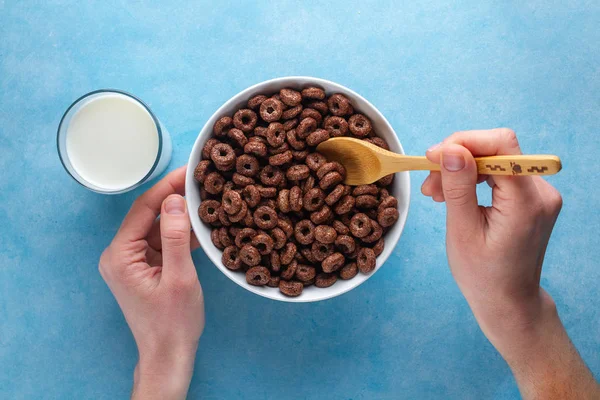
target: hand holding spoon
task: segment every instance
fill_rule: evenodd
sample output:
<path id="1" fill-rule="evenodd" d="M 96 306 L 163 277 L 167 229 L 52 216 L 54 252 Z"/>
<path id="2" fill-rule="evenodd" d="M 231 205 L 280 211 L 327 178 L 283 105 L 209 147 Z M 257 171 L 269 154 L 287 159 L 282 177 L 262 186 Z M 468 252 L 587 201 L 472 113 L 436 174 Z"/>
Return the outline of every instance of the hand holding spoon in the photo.
<path id="1" fill-rule="evenodd" d="M 427 160 L 425 156 L 407 156 L 394 153 L 362 140 L 348 137 L 335 137 L 321 143 L 317 147 L 317 151 L 321 153 L 329 160 L 341 163 L 346 169 L 346 184 L 353 185 L 370 184 L 387 175 L 401 171 L 420 170 L 440 171 L 440 166 Z M 562 167 L 559 157 L 552 155 L 512 155 L 508 156 L 475 157 L 479 174 L 486 175 L 552 175 L 560 171 Z"/>

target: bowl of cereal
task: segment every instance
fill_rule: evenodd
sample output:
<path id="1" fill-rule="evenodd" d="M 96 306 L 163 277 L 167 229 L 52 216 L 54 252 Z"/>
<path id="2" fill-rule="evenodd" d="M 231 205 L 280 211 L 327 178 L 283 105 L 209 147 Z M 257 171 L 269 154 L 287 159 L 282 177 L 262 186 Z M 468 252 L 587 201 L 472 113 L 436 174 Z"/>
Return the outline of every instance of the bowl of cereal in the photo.
<path id="1" fill-rule="evenodd" d="M 228 278 L 251 292 L 275 300 L 294 302 L 308 302 L 329 299 L 349 291 L 367 280 L 385 263 L 399 240 L 405 224 L 409 207 L 410 183 L 408 171 L 385 177 L 371 185 L 349 186 L 344 184 L 345 171 L 342 165 L 329 161 L 316 151 L 316 145 L 331 137 L 346 136 L 359 138 L 401 154 L 405 154 L 395 132 L 383 115 L 368 101 L 350 89 L 330 81 L 309 77 L 285 77 L 266 81 L 247 88 L 231 98 L 214 113 L 201 130 L 191 151 L 186 174 L 186 197 L 193 230 L 208 257 Z"/>

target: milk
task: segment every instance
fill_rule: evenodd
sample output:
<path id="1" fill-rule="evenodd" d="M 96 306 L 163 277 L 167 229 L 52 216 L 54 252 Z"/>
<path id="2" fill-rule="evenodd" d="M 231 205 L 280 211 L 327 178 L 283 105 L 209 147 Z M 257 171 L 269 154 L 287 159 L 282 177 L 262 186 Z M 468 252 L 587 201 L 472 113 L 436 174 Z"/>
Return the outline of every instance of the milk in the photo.
<path id="1" fill-rule="evenodd" d="M 129 188 L 141 182 L 148 174 L 159 159 L 159 134 L 156 123 L 147 109 L 135 99 L 120 93 L 112 92 L 105 92 L 83 100 L 78 109 L 71 117 L 66 130 L 66 152 L 72 167 L 81 178 L 102 191 L 117 191 Z M 170 159 L 170 140 L 169 142 L 169 157 Z"/>

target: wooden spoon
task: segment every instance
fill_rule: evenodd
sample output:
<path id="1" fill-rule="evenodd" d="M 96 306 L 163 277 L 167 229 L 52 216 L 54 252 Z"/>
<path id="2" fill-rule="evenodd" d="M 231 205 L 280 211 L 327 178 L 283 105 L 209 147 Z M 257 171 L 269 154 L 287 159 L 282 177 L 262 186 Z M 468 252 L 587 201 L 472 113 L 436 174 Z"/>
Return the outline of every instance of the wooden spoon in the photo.
<path id="1" fill-rule="evenodd" d="M 344 137 L 336 137 L 321 143 L 317 146 L 317 151 L 321 153 L 329 160 L 341 163 L 347 169 L 345 184 L 352 185 L 370 184 L 387 175 L 401 171 L 416 170 L 440 171 L 440 165 L 431 162 L 422 156 L 405 156 L 388 151 L 368 142 L 359 139 Z M 479 174 L 488 175 L 552 175 L 560 171 L 562 167 L 559 157 L 552 155 L 507 155 L 501 156 L 475 157 Z"/>

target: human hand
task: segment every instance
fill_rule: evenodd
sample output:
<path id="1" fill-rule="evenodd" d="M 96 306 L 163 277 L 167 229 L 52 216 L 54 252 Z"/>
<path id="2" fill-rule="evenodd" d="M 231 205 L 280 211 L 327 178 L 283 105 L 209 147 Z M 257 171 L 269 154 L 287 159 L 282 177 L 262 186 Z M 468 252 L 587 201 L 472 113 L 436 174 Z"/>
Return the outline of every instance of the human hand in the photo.
<path id="1" fill-rule="evenodd" d="M 134 387 L 132 398 L 185 398 L 192 375 L 196 350 L 205 322 L 203 294 L 191 256 L 191 250 L 199 246 L 191 230 L 184 197 L 185 167 L 181 167 L 169 174 L 135 201 L 110 245 L 102 254 L 99 264 L 99 271 L 111 290 L 123 312 L 138 347 L 139 359 L 134 375 Z"/>

